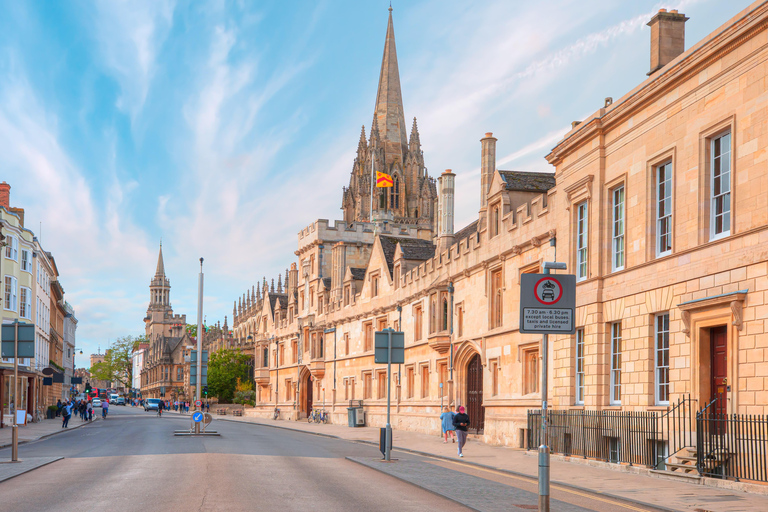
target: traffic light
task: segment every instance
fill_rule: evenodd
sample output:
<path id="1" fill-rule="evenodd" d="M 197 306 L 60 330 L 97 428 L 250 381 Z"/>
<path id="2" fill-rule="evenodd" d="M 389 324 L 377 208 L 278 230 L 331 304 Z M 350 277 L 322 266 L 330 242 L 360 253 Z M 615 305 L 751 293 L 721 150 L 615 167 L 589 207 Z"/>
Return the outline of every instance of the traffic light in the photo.
<path id="1" fill-rule="evenodd" d="M 86 382 L 86 383 L 85 387 L 86 393 L 90 393 L 92 389 L 92 388 L 89 382 Z"/>
<path id="2" fill-rule="evenodd" d="M 208 393 L 208 387 L 207 385 L 203 387 L 203 392 L 207 397 Z"/>

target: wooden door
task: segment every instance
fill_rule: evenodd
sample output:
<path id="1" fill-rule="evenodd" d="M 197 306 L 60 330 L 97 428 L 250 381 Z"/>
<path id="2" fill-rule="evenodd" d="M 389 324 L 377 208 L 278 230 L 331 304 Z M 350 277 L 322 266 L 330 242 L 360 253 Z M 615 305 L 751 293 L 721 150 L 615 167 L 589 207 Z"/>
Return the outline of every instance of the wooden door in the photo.
<path id="1" fill-rule="evenodd" d="M 477 434 L 482 433 L 484 426 L 483 387 L 483 378 L 482 367 L 479 355 L 475 355 L 470 361 L 467 368 L 467 413 L 470 418 L 469 430 L 475 430 Z"/>
<path id="2" fill-rule="evenodd" d="M 311 376 L 308 376 L 306 382 L 305 386 L 306 388 L 305 392 L 306 402 L 305 401 L 306 409 L 306 414 L 309 415 L 311 414 L 313 407 L 313 384 Z"/>
<path id="3" fill-rule="evenodd" d="M 713 412 L 716 414 L 726 414 L 727 410 L 728 381 L 727 376 L 727 330 L 726 326 L 712 328 L 710 333 L 711 345 L 711 370 L 712 380 L 711 384 L 712 394 L 712 399 L 716 401 Z"/>

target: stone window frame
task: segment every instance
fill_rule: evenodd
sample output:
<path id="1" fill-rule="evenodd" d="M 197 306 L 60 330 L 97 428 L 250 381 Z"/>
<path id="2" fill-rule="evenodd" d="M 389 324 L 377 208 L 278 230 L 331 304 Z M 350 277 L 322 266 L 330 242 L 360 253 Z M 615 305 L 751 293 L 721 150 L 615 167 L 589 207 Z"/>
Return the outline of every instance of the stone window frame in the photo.
<path id="1" fill-rule="evenodd" d="M 412 305 L 413 316 L 414 320 L 414 328 L 413 341 L 415 342 L 420 341 L 423 337 L 423 320 L 424 312 L 423 301 L 420 301 Z"/>
<path id="2" fill-rule="evenodd" d="M 498 264 L 488 268 L 487 272 L 488 286 L 488 320 L 489 330 L 497 329 L 503 326 L 504 316 L 505 275 L 503 261 L 500 261 Z M 499 289 L 494 289 L 494 276 L 498 273 L 499 277 Z M 499 301 L 497 305 L 496 300 Z"/>
<path id="3" fill-rule="evenodd" d="M 735 219 L 737 211 L 737 196 L 735 188 L 736 161 L 735 156 L 736 119 L 734 114 L 703 128 L 699 133 L 699 164 L 698 183 L 699 225 L 699 245 L 725 238 L 735 234 Z M 711 181 L 712 177 L 711 160 L 711 146 L 713 139 L 730 132 L 730 226 L 727 234 L 712 235 L 711 208 Z"/>
<path id="4" fill-rule="evenodd" d="M 564 189 L 567 203 L 566 208 L 570 213 L 569 220 L 570 226 L 570 233 L 569 237 L 571 246 L 570 267 L 574 269 L 577 276 L 577 282 L 586 281 L 592 277 L 590 270 L 591 262 L 592 258 L 589 257 L 589 247 L 591 246 L 589 238 L 594 230 L 589 229 L 591 224 L 589 218 L 593 209 L 590 204 L 592 199 L 592 191 L 594 175 L 590 174 L 578 180 Z M 576 251 L 578 234 L 577 217 L 577 206 L 586 201 L 587 205 L 587 262 L 586 277 L 578 279 L 577 256 Z"/>
<path id="5" fill-rule="evenodd" d="M 540 364 L 541 356 L 539 343 L 535 342 L 521 348 L 521 354 L 523 369 L 522 373 L 523 379 L 523 386 L 522 393 L 524 396 L 536 394 L 540 392 L 540 383 L 541 371 Z M 535 371 L 532 371 L 531 362 L 535 357 Z"/>
<path id="6" fill-rule="evenodd" d="M 609 403 L 613 406 L 618 406 L 622 405 L 622 390 L 621 379 L 624 353 L 623 348 L 623 331 L 622 320 L 608 323 L 608 327 L 607 332 L 610 352 L 609 357 Z M 618 338 L 616 335 L 616 328 L 618 328 Z M 614 345 L 618 341 L 618 348 Z"/>
<path id="7" fill-rule="evenodd" d="M 491 391 L 490 395 L 493 397 L 499 396 L 499 387 L 501 364 L 500 357 L 495 357 L 487 359 L 487 367 L 489 372 L 490 380 L 490 387 Z"/>
<path id="8" fill-rule="evenodd" d="M 574 356 L 574 405 L 583 406 L 585 402 L 586 392 L 586 350 L 585 327 L 577 328 L 573 338 Z M 579 353 L 579 347 L 581 347 L 581 353 Z"/>
<path id="9" fill-rule="evenodd" d="M 436 370 L 438 378 L 438 398 L 444 397 L 448 397 L 448 382 L 450 378 L 449 369 L 449 361 L 447 357 L 436 359 Z M 443 385 L 442 389 L 439 385 L 440 383 L 444 384 Z M 445 376 L 445 379 L 442 377 Z"/>
<path id="10" fill-rule="evenodd" d="M 606 223 L 608 230 L 607 237 L 609 260 L 606 273 L 618 272 L 627 268 L 627 235 L 628 231 L 627 227 L 627 174 L 623 173 L 605 184 L 607 203 L 605 213 Z M 623 188 L 623 231 L 622 235 L 623 241 L 623 263 L 620 267 L 615 265 L 615 255 L 614 228 L 616 220 L 615 215 L 615 204 L 614 202 L 616 190 Z"/>
<path id="11" fill-rule="evenodd" d="M 494 238 L 501 233 L 502 213 L 502 204 L 501 197 L 489 205 L 489 210 L 490 238 Z"/>
<path id="12" fill-rule="evenodd" d="M 675 244 L 676 231 L 675 226 L 676 220 L 677 190 L 677 147 L 673 145 L 665 148 L 651 155 L 646 161 L 646 231 L 648 235 L 646 242 L 646 260 L 650 261 L 672 255 L 676 252 Z M 657 227 L 658 221 L 658 172 L 659 168 L 668 164 L 671 166 L 670 192 L 670 250 L 663 252 L 659 252 Z"/>
<path id="13" fill-rule="evenodd" d="M 376 382 L 377 394 L 376 399 L 386 399 L 386 390 L 387 374 L 386 370 L 382 369 L 376 370 L 374 379 Z"/>
<path id="14" fill-rule="evenodd" d="M 373 399 L 373 370 L 362 370 L 361 373 L 361 380 L 363 384 L 363 399 L 368 400 Z"/>
<path id="15" fill-rule="evenodd" d="M 415 376 L 416 372 L 415 363 L 404 365 L 404 371 L 406 383 L 406 398 L 410 399 L 414 398 L 415 394 Z"/>
<path id="16" fill-rule="evenodd" d="M 373 351 L 374 347 L 374 341 L 373 320 L 367 320 L 362 322 L 363 342 L 363 353 Z"/>
<path id="17" fill-rule="evenodd" d="M 430 398 L 430 391 L 429 387 L 430 381 L 430 365 L 429 361 L 419 362 L 419 367 L 418 371 L 420 378 L 420 389 L 421 393 L 420 398 L 425 399 Z M 425 378 L 427 385 L 425 389 Z"/>
<path id="18" fill-rule="evenodd" d="M 456 326 L 455 332 L 457 338 L 463 338 L 464 316 L 464 302 L 462 301 L 455 304 Z"/>
<path id="19" fill-rule="evenodd" d="M 380 279 L 381 275 L 379 270 L 376 271 L 369 274 L 369 278 L 371 294 L 371 298 L 378 297 L 380 293 Z"/>
<path id="20" fill-rule="evenodd" d="M 670 311 L 662 311 L 652 315 L 653 321 L 652 327 L 653 337 L 653 349 L 652 353 L 653 361 L 653 382 L 654 404 L 658 406 L 664 406 L 669 405 L 670 401 L 669 399 L 671 390 L 670 367 L 671 328 L 671 316 Z M 666 365 L 659 366 L 659 351 L 666 350 Z M 666 348 L 659 349 L 659 335 L 666 333 Z M 659 329 L 659 319 L 665 316 L 667 317 L 666 326 L 666 331 Z M 662 382 L 659 370 L 666 368 L 666 382 Z M 666 400 L 662 399 L 662 395 L 661 390 L 666 385 Z"/>

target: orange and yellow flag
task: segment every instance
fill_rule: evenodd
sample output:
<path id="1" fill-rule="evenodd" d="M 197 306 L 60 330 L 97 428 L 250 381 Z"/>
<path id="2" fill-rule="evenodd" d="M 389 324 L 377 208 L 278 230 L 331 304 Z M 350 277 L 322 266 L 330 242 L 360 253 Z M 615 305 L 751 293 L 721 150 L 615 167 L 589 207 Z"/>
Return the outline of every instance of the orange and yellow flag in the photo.
<path id="1" fill-rule="evenodd" d="M 379 172 L 377 170 L 377 182 L 376 184 L 377 188 L 393 187 L 393 180 L 392 176 L 385 173 Z"/>

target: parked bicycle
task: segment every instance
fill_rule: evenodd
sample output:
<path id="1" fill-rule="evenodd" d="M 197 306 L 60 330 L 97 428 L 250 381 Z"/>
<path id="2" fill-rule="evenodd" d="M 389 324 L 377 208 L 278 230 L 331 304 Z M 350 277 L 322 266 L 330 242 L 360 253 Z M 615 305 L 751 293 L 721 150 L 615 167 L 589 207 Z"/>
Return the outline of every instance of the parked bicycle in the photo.
<path id="1" fill-rule="evenodd" d="M 312 411 L 312 412 L 308 418 L 308 424 L 313 422 L 317 423 L 321 423 L 328 424 L 328 414 L 323 410 L 319 410 L 317 409 Z"/>

